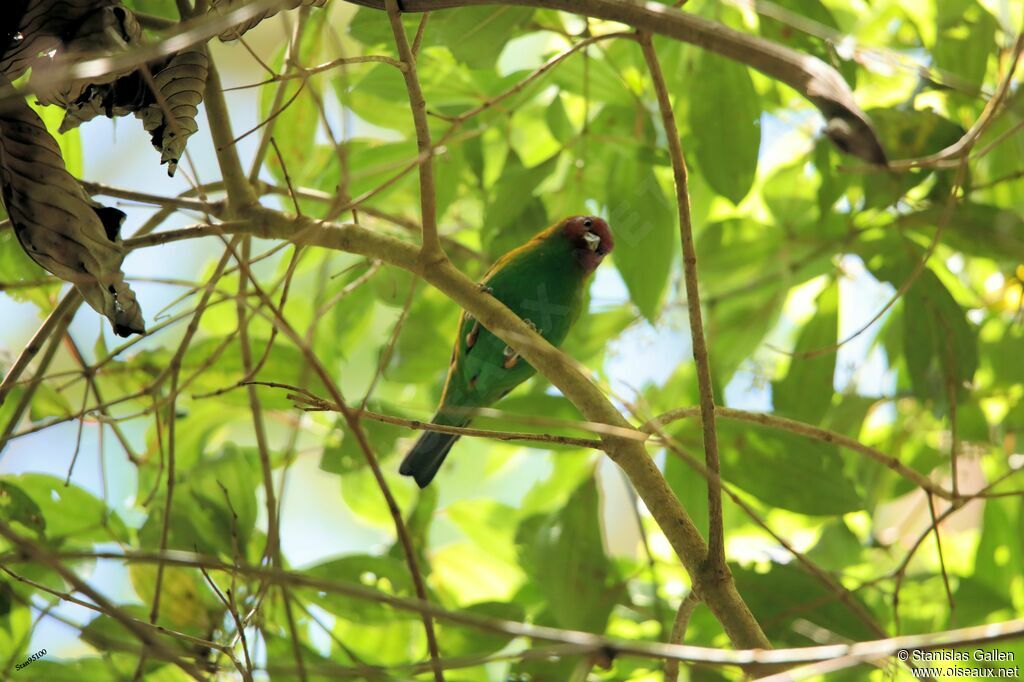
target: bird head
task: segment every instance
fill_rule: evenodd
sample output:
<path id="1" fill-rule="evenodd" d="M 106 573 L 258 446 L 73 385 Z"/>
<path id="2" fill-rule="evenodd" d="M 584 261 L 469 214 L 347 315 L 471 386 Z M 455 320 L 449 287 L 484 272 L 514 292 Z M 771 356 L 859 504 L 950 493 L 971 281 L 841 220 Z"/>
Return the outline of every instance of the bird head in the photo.
<path id="1" fill-rule="evenodd" d="M 563 221 L 561 228 L 561 233 L 571 244 L 576 258 L 585 271 L 589 273 L 596 269 L 606 255 L 611 252 L 614 246 L 614 241 L 609 226 L 603 219 L 593 216 L 574 216 Z"/>

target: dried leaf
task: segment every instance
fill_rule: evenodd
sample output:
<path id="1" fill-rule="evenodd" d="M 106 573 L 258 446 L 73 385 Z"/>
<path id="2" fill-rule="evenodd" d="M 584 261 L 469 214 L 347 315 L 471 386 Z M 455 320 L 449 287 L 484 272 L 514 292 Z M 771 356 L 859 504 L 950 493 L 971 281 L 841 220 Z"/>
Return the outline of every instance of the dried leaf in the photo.
<path id="1" fill-rule="evenodd" d="M 134 294 L 124 279 L 121 264 L 125 254 L 119 236 L 120 226 L 125 214 L 117 209 L 104 206 L 92 200 L 66 169 L 57 144 L 39 117 L 24 100 L 11 98 L 0 103 L 0 186 L 5 206 L 18 239 L 27 254 L 41 266 L 58 277 L 75 285 L 89 305 L 109 318 L 116 333 L 122 336 L 145 331 L 142 315 Z"/>
<path id="2" fill-rule="evenodd" d="M 128 49 L 139 41 L 143 32 L 133 12 L 120 5 L 110 5 L 95 10 L 83 18 L 82 22 L 75 27 L 74 31 L 50 57 L 44 56 L 33 66 L 32 80 L 39 102 L 44 105 L 55 104 L 67 108 L 69 104 L 80 98 L 87 89 L 111 83 L 135 69 L 131 68 L 108 72 L 101 76 L 84 79 L 69 80 L 60 76 L 61 71 L 71 65 L 87 59 L 111 55 Z"/>
<path id="3" fill-rule="evenodd" d="M 4 4 L 4 23 L 14 23 L 11 18 L 20 16 L 15 29 L 5 26 L 4 31 L 12 34 L 0 60 L 0 72 L 12 81 L 18 78 L 29 68 L 35 66 L 41 55 L 48 55 L 60 50 L 64 45 L 63 37 L 73 34 L 86 16 L 102 8 L 120 4 L 119 0 L 32 0 L 17 2 L 6 0 Z"/>
<path id="4" fill-rule="evenodd" d="M 203 48 L 193 48 L 174 55 L 163 69 L 155 73 L 153 78 L 158 94 L 154 102 L 135 113 L 151 136 L 154 147 L 161 152 L 161 163 L 168 163 L 168 175 L 173 176 L 189 137 L 198 130 L 196 118 L 203 95 L 208 71 L 208 59 Z"/>

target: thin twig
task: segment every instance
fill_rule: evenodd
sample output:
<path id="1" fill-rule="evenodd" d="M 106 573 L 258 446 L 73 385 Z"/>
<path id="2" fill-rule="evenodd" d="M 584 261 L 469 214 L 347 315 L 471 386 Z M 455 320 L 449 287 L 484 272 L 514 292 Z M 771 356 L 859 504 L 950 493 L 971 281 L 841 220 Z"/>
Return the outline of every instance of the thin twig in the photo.
<path id="1" fill-rule="evenodd" d="M 700 401 L 700 410 L 706 465 L 712 476 L 708 483 L 708 512 L 709 520 L 707 569 L 724 577 L 728 572 L 725 550 L 721 489 L 717 478 L 720 472 L 717 430 L 715 420 L 715 401 L 708 347 L 706 342 L 702 317 L 697 268 L 697 258 L 693 235 L 686 163 L 666 83 L 649 34 L 638 33 L 639 40 L 657 97 L 674 174 L 684 271 L 684 278 L 693 354 L 696 369 Z"/>
<path id="2" fill-rule="evenodd" d="M 397 0 L 384 0 L 399 56 L 406 67 L 403 72 L 416 134 L 418 150 L 422 160 L 419 166 L 419 180 L 422 228 L 422 255 L 424 260 L 431 261 L 445 258 L 444 251 L 439 240 L 436 219 L 436 194 L 433 170 L 433 148 L 426 113 L 426 104 L 418 78 L 415 56 L 409 44 L 401 18 Z"/>

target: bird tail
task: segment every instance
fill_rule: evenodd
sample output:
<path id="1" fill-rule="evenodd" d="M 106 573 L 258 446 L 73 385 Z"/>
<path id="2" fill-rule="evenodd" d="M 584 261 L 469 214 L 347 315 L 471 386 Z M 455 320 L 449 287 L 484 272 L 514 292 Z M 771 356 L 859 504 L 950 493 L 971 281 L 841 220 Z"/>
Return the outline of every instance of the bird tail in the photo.
<path id="1" fill-rule="evenodd" d="M 399 469 L 400 474 L 413 477 L 420 488 L 425 488 L 433 479 L 454 444 L 459 439 L 458 435 L 426 430 L 421 436 L 403 460 Z M 457 424 L 448 424 L 455 426 L 464 426 L 469 420 L 465 420 Z M 435 418 L 435 423 L 442 423 L 441 418 Z M 445 418 L 445 422 L 452 421 Z"/>

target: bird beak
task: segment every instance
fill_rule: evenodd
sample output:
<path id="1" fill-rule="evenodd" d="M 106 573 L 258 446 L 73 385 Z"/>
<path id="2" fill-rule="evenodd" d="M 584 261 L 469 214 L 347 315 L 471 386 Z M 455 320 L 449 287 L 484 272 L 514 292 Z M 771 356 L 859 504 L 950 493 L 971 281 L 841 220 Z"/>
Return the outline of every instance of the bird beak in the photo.
<path id="1" fill-rule="evenodd" d="M 601 238 L 596 234 L 588 232 L 583 235 L 583 238 L 586 243 L 587 248 L 592 251 L 597 251 L 601 243 Z"/>

